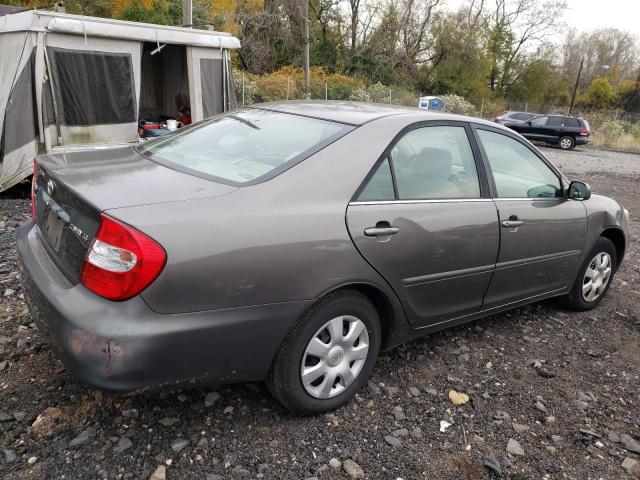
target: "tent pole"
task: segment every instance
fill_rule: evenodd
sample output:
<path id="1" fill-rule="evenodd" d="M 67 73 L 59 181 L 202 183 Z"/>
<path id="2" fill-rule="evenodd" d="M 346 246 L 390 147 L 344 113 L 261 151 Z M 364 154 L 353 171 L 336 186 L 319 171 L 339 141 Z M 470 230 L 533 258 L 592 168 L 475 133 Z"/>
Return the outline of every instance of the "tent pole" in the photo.
<path id="1" fill-rule="evenodd" d="M 46 44 L 44 47 L 44 53 L 45 63 L 49 79 L 49 83 L 52 97 L 53 110 L 56 127 L 58 145 L 64 145 L 60 127 L 60 118 L 58 106 L 56 98 L 55 90 L 54 85 L 54 76 L 51 67 L 47 51 Z"/>

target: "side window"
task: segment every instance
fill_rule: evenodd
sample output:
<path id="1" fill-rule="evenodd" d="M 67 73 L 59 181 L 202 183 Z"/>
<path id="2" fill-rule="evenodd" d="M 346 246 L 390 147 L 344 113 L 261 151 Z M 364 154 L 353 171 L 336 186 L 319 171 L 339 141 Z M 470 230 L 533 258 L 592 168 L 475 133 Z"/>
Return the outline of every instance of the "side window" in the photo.
<path id="1" fill-rule="evenodd" d="M 557 196 L 561 186 L 559 178 L 544 162 L 522 143 L 505 135 L 485 130 L 479 129 L 477 131 L 493 175 L 498 197 L 505 198 L 552 198 Z"/>
<path id="2" fill-rule="evenodd" d="M 388 157 L 379 166 L 365 187 L 358 196 L 357 201 L 367 201 L 390 200 L 394 200 L 395 197 L 391 172 Z"/>
<path id="3" fill-rule="evenodd" d="M 564 121 L 565 126 L 575 128 L 579 128 L 581 127 L 580 122 L 578 119 L 574 118 L 565 118 Z"/>
<path id="4" fill-rule="evenodd" d="M 547 123 L 548 117 L 544 116 L 546 117 L 537 117 L 531 120 L 531 125 L 537 127 L 543 126 Z"/>
<path id="5" fill-rule="evenodd" d="M 464 127 L 452 126 L 433 126 L 414 129 L 405 134 L 393 147 L 390 157 L 394 171 L 399 199 L 435 199 L 480 198 L 479 182 L 473 154 Z"/>
<path id="6" fill-rule="evenodd" d="M 563 120 L 562 117 L 548 117 L 547 126 L 560 126 L 563 124 Z"/>

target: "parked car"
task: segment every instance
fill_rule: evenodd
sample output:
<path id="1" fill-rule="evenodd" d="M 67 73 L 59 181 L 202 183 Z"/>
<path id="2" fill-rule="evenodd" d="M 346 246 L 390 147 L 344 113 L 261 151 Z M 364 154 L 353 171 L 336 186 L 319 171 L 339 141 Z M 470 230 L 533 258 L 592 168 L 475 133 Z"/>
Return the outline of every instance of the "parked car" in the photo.
<path id="1" fill-rule="evenodd" d="M 510 111 L 506 111 L 505 113 L 499 116 L 495 117 L 494 121 L 499 124 L 504 125 L 508 125 L 512 123 L 521 123 L 529 120 L 537 116 L 537 113 L 528 112 Z"/>
<path id="2" fill-rule="evenodd" d="M 510 123 L 506 125 L 513 130 L 519 133 L 529 140 L 544 142 L 550 144 L 557 145 L 564 150 L 571 150 L 577 145 L 583 145 L 587 143 L 590 135 L 590 127 L 586 120 L 578 117 L 555 115 L 541 115 L 520 123 Z"/>
<path id="3" fill-rule="evenodd" d="M 587 311 L 601 302 L 623 258 L 628 236 L 628 212 L 610 198 L 592 194 L 587 183 L 568 181 L 535 147 L 509 129 L 476 118 L 372 104 L 295 102 L 265 104 L 214 117 L 135 147 L 43 156 L 34 164 L 33 221 L 18 229 L 17 242 L 26 299 L 35 322 L 69 369 L 86 382 L 106 390 L 120 392 L 156 387 L 266 380 L 273 395 L 294 413 L 311 414 L 338 408 L 354 396 L 368 378 L 379 352 L 434 331 L 550 297 L 560 297 L 569 308 Z"/>

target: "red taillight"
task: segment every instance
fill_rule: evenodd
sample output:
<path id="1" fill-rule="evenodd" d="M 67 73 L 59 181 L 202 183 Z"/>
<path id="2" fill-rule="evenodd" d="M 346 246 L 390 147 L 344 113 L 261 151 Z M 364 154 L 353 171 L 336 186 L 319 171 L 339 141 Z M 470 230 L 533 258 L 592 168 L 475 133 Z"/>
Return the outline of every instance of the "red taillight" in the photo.
<path id="1" fill-rule="evenodd" d="M 588 130 L 582 130 L 580 133 L 580 135 L 584 136 L 588 136 L 590 133 L 590 131 Z"/>
<path id="2" fill-rule="evenodd" d="M 496 122 L 504 120 L 503 119 L 503 117 L 499 116 L 497 117 L 495 117 L 494 121 Z"/>
<path id="3" fill-rule="evenodd" d="M 101 221 L 96 235 L 86 255 L 80 278 L 81 283 L 87 288 L 97 294 L 108 299 L 120 301 L 128 299 L 138 294 L 148 286 L 161 273 L 166 261 L 166 254 L 162 246 L 146 235 L 130 226 L 101 213 Z"/>
<path id="4" fill-rule="evenodd" d="M 33 175 L 32 179 L 31 192 L 31 211 L 33 220 L 36 221 L 36 195 L 37 173 L 37 162 L 35 158 L 34 160 Z"/>

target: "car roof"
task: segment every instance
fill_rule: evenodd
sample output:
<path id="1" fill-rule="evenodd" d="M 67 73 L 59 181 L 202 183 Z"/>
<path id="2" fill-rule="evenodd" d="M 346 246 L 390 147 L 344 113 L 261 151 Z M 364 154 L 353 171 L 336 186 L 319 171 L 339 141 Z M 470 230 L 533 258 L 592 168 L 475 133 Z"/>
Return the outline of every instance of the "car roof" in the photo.
<path id="1" fill-rule="evenodd" d="M 420 121 L 425 116 L 424 120 L 454 120 L 472 122 L 493 126 L 497 126 L 497 124 L 479 118 L 454 114 L 445 112 L 421 109 L 413 107 L 366 102 L 338 101 L 323 101 L 304 100 L 300 101 L 270 102 L 251 105 L 251 108 L 255 108 L 305 116 L 320 119 L 344 123 L 357 126 L 382 118 L 397 115 L 403 115 L 412 117 L 412 121 Z"/>

